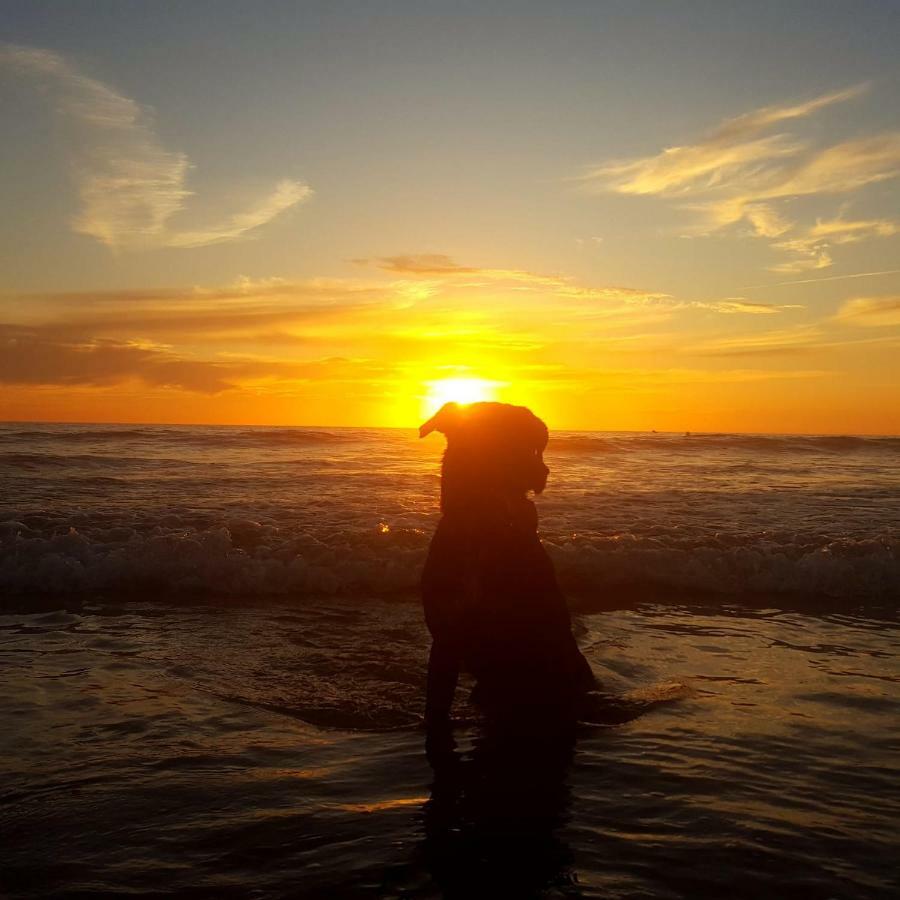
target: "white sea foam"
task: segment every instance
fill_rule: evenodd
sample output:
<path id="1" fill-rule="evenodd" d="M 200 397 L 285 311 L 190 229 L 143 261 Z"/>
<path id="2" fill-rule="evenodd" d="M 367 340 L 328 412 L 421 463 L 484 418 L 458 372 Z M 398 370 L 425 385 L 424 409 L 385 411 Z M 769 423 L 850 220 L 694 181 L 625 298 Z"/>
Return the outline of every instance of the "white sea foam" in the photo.
<path id="1" fill-rule="evenodd" d="M 16 519 L 0 522 L 0 589 L 18 593 L 139 594 L 249 597 L 270 595 L 351 594 L 379 595 L 415 593 L 429 537 L 424 529 L 391 529 L 381 526 L 365 531 L 348 530 L 325 535 L 282 529 L 250 520 L 236 520 L 207 529 L 156 527 L 142 534 L 126 526 L 100 527 L 43 535 Z M 545 540 L 564 586 L 600 604 L 645 587 L 735 596 L 750 594 L 825 596 L 886 601 L 895 596 L 900 580 L 900 545 L 894 536 L 860 540 L 841 539 L 819 543 L 802 540 L 786 545 L 761 535 L 718 539 L 702 545 L 697 540 L 622 534 Z"/>

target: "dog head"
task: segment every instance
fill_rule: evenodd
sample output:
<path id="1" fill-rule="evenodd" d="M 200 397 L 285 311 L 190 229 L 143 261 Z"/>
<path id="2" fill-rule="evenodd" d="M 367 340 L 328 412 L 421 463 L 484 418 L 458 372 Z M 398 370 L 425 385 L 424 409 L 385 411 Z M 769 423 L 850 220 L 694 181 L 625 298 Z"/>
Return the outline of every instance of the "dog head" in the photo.
<path id="1" fill-rule="evenodd" d="M 446 404 L 419 429 L 420 438 L 437 430 L 447 437 L 447 445 L 442 466 L 441 504 L 444 511 L 483 505 L 489 498 L 498 496 L 508 499 L 523 498 L 529 490 L 540 494 L 545 487 L 549 470 L 541 457 L 549 438 L 546 424 L 524 407 L 494 402 L 481 402 L 463 406 L 452 402 Z"/>

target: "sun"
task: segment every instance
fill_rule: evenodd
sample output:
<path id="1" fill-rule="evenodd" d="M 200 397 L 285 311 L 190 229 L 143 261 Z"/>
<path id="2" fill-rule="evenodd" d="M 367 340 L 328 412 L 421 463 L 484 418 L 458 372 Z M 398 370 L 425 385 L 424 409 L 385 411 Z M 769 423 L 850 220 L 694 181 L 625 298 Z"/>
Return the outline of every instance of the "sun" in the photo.
<path id="1" fill-rule="evenodd" d="M 456 402 L 462 404 L 466 404 L 494 399 L 500 383 L 479 378 L 469 377 L 448 378 L 432 381 L 426 383 L 427 392 L 424 398 L 424 410 L 426 414 L 432 414 L 447 402 Z"/>

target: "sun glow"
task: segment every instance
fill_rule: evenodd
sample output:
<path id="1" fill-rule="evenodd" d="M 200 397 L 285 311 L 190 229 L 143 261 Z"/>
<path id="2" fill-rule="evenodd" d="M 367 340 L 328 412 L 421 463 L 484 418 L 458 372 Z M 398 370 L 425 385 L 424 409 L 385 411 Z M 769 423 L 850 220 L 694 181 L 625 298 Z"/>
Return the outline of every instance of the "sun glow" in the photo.
<path id="1" fill-rule="evenodd" d="M 462 377 L 464 378 L 447 378 L 426 383 L 427 392 L 424 398 L 423 410 L 427 415 L 431 415 L 447 402 L 456 402 L 462 404 L 494 400 L 500 383 L 479 378 Z"/>

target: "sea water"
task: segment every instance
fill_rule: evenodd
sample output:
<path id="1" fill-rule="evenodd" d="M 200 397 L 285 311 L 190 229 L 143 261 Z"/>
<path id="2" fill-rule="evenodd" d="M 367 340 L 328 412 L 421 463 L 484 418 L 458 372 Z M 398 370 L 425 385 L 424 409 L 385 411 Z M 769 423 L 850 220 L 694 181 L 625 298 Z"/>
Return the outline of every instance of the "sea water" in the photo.
<path id="1" fill-rule="evenodd" d="M 888 897 L 897 893 L 898 649 L 900 438 L 557 433 L 547 452 L 551 481 L 538 502 L 542 535 L 574 607 L 576 636 L 608 693 L 646 696 L 675 681 L 686 695 L 621 725 L 585 726 L 573 747 L 496 746 L 467 718 L 456 732 L 457 746 L 428 765 L 419 728 L 427 637 L 415 598 L 417 579 L 437 514 L 441 439 L 400 430 L 8 424 L 0 426 L 0 831 L 0 892 L 5 896 L 283 896 Z"/>
<path id="2" fill-rule="evenodd" d="M 415 591 L 427 545 L 438 515 L 440 434 L 421 441 L 406 430 L 6 424 L 0 430 L 0 590 L 45 593 L 142 593 L 174 602 L 183 597 L 302 597 L 314 594 L 385 595 Z M 900 437 L 785 436 L 557 433 L 546 454 L 551 473 L 548 489 L 538 501 L 542 536 L 563 582 L 594 607 L 640 589 L 707 592 L 727 598 L 749 594 L 817 596 L 870 601 L 896 599 L 900 526 Z"/>

